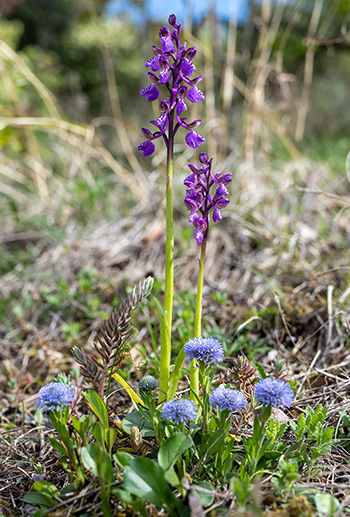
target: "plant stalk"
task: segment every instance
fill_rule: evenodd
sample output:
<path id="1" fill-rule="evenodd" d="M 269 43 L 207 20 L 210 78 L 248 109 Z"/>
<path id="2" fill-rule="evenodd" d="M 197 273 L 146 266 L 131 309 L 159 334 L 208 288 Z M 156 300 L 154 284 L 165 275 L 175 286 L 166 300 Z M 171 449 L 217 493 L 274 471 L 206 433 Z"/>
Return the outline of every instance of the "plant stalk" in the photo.
<path id="1" fill-rule="evenodd" d="M 201 330 L 202 308 L 202 299 L 204 276 L 204 271 L 206 252 L 208 231 L 206 230 L 204 234 L 202 243 L 201 248 L 201 256 L 199 262 L 199 269 L 197 286 L 196 309 L 195 313 L 194 332 L 194 337 L 197 338 L 201 337 Z M 191 399 L 196 402 L 196 394 L 198 397 L 199 389 L 199 369 L 196 360 L 192 360 L 190 367 L 190 377 Z"/>
<path id="2" fill-rule="evenodd" d="M 170 370 L 171 348 L 171 332 L 173 304 L 174 278 L 174 235 L 173 212 L 173 156 L 174 138 L 173 123 L 169 121 L 169 127 L 167 153 L 166 188 L 166 256 L 165 279 L 165 293 L 164 308 L 167 325 L 167 339 L 161 339 L 160 375 L 159 380 L 159 402 L 165 400 L 168 389 Z M 170 118 L 173 122 L 174 117 L 174 109 Z"/>

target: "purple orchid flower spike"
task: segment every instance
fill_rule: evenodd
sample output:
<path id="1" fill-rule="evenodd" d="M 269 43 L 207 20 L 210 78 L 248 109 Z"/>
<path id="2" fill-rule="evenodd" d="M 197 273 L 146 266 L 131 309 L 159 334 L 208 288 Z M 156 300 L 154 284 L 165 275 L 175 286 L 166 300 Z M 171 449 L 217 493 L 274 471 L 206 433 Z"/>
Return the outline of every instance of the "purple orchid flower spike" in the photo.
<path id="1" fill-rule="evenodd" d="M 168 93 L 167 98 L 160 103 L 160 108 L 164 115 L 161 128 L 155 121 L 151 121 L 160 131 L 145 133 L 144 127 L 142 131 L 147 140 L 138 146 L 138 150 L 142 151 L 145 157 L 152 155 L 155 147 L 152 141 L 162 137 L 167 147 L 169 146 L 169 138 L 173 139 L 179 128 L 183 127 L 189 132 L 184 139 L 190 148 L 196 148 L 206 140 L 194 130 L 198 127 L 201 121 L 197 120 L 188 123 L 186 117 L 181 117 L 182 113 L 188 111 L 186 99 L 193 103 L 205 100 L 205 96 L 197 86 L 202 79 L 201 75 L 191 78 L 197 71 L 193 61 L 196 55 L 196 49 L 192 47 L 186 50 L 186 42 L 182 45 L 180 39 L 181 23 L 177 24 L 175 15 L 171 14 L 168 21 L 173 30 L 165 26 L 160 29 L 159 36 L 160 47 L 152 46 L 154 56 L 148 60 L 145 65 L 149 70 L 148 74 L 151 84 L 141 90 L 140 94 L 145 97 L 147 101 L 152 102 L 158 99 L 162 90 Z M 167 136 L 166 127 L 171 128 Z M 166 124 L 164 118 L 168 119 Z"/>
<path id="2" fill-rule="evenodd" d="M 200 168 L 193 164 L 188 165 L 192 173 L 183 181 L 188 189 L 184 201 L 186 208 L 191 212 L 189 220 L 193 225 L 195 229 L 195 237 L 198 243 L 201 244 L 208 231 L 210 220 L 210 213 L 212 213 L 212 219 L 214 223 L 219 222 L 222 218 L 221 210 L 231 202 L 227 198 L 229 192 L 225 186 L 232 181 L 232 174 L 223 174 L 219 172 L 214 177 L 211 171 L 212 167 L 213 157 L 209 160 L 207 154 L 203 152 L 199 154 Z M 213 187 L 216 189 L 214 195 L 210 196 L 210 191 Z"/>

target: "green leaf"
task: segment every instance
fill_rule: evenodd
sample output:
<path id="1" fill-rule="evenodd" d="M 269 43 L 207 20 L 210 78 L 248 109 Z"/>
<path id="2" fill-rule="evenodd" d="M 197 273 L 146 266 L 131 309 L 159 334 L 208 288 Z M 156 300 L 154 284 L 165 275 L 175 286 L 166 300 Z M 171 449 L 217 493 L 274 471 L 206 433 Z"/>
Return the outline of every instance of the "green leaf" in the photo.
<path id="1" fill-rule="evenodd" d="M 186 356 L 184 349 L 185 345 L 184 344 L 177 356 L 175 362 L 175 367 L 173 371 L 170 375 L 169 386 L 167 396 L 167 400 L 172 400 L 175 396 L 178 386 L 182 373 L 183 366 Z"/>
<path id="2" fill-rule="evenodd" d="M 178 476 L 175 471 L 173 467 L 172 467 L 166 471 L 164 476 L 166 481 L 172 486 L 177 488 L 177 487 L 181 486 L 181 483 Z"/>
<path id="3" fill-rule="evenodd" d="M 132 459 L 134 459 L 132 455 L 126 452 L 120 452 L 113 454 L 113 459 L 120 467 L 124 467 L 129 464 Z"/>
<path id="4" fill-rule="evenodd" d="M 106 429 L 109 428 L 109 424 L 107 410 L 105 405 L 103 401 L 99 395 L 93 390 L 87 391 L 82 393 L 85 398 L 88 402 L 92 410 Z"/>
<path id="5" fill-rule="evenodd" d="M 206 481 L 199 481 L 195 484 L 197 485 L 192 485 L 191 487 L 197 494 L 199 498 L 201 505 L 205 508 L 209 506 L 213 503 L 215 493 L 213 487 L 210 482 Z M 197 486 L 206 490 L 204 493 L 204 491 L 196 490 Z M 210 493 L 206 492 L 208 491 L 212 492 Z"/>
<path id="6" fill-rule="evenodd" d="M 106 430 L 104 426 L 99 422 L 98 421 L 95 425 L 93 432 L 93 435 L 97 442 L 105 449 L 105 432 Z"/>
<path id="7" fill-rule="evenodd" d="M 50 496 L 55 495 L 59 495 L 59 491 L 55 485 L 47 481 L 38 481 L 33 484 L 33 489 L 43 493 Z"/>
<path id="8" fill-rule="evenodd" d="M 52 447 L 63 455 L 67 456 L 68 453 L 66 449 L 62 443 L 57 440 L 51 437 L 50 442 L 52 446 Z"/>
<path id="9" fill-rule="evenodd" d="M 111 459 L 107 452 L 100 447 L 99 445 L 95 444 L 90 444 L 87 446 L 82 448 L 81 452 L 81 456 L 84 467 L 95 475 L 103 479 L 107 483 L 112 483 L 114 479 Z"/>
<path id="10" fill-rule="evenodd" d="M 192 441 L 190 437 L 183 433 L 176 433 L 168 438 L 161 446 L 158 452 L 158 463 L 165 471 L 171 468 L 176 462 L 181 455 L 192 445 Z"/>
<path id="11" fill-rule="evenodd" d="M 149 503 L 153 504 L 159 508 L 164 507 L 166 511 L 172 515 L 178 515 L 178 510 L 182 507 L 181 502 L 177 500 L 164 477 L 164 470 L 155 462 L 147 458 L 134 458 L 125 468 L 124 475 L 123 488 L 131 494 L 136 495 Z"/>
<path id="12" fill-rule="evenodd" d="M 29 492 L 27 495 L 26 493 L 22 499 L 22 500 L 27 503 L 39 506 L 43 506 L 48 507 L 52 506 L 56 503 L 54 499 L 50 496 L 49 495 L 37 492 Z"/>
<path id="13" fill-rule="evenodd" d="M 330 494 L 326 493 L 317 493 L 314 498 L 317 510 L 320 515 L 329 517 L 334 516 L 336 512 L 340 505 L 339 501 L 335 497 Z"/>
<path id="14" fill-rule="evenodd" d="M 142 432 L 143 437 L 154 437 L 155 433 L 153 428 L 149 422 L 146 419 L 143 412 L 139 411 L 135 411 L 127 415 L 122 421 L 122 427 L 124 431 L 130 434 L 130 430 L 132 426 L 137 426 Z"/>

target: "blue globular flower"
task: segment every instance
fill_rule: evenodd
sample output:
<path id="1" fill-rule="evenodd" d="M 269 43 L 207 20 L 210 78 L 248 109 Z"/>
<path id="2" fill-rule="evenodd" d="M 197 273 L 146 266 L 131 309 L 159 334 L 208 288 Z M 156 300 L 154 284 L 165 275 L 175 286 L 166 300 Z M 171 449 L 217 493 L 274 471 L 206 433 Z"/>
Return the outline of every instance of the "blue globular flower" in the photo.
<path id="1" fill-rule="evenodd" d="M 37 406 L 42 412 L 51 411 L 61 411 L 64 409 L 63 406 L 69 406 L 74 399 L 74 394 L 73 389 L 66 384 L 61 383 L 57 382 L 53 382 L 41 388 L 38 394 L 37 399 Z"/>
<path id="2" fill-rule="evenodd" d="M 176 424 L 185 423 L 195 420 L 197 413 L 197 409 L 196 404 L 192 401 L 184 399 L 176 399 L 168 401 L 164 404 L 161 410 L 161 418 L 164 420 L 168 420 Z"/>
<path id="3" fill-rule="evenodd" d="M 209 397 L 210 402 L 211 406 L 215 409 L 216 408 L 220 411 L 228 410 L 231 411 L 236 411 L 240 412 L 247 404 L 246 398 L 242 392 L 238 390 L 234 390 L 224 387 L 224 385 L 220 385 L 219 387 L 213 390 Z"/>
<path id="4" fill-rule="evenodd" d="M 187 118 L 180 115 L 187 110 L 186 99 L 193 103 L 205 100 L 205 96 L 197 86 L 202 79 L 201 75 L 192 78 L 196 71 L 193 61 L 197 52 L 194 47 L 186 48 L 186 43 L 182 44 L 180 40 L 181 24 L 176 22 L 176 16 L 172 13 L 168 20 L 173 29 L 163 26 L 159 33 L 160 48 L 152 45 L 154 56 L 146 61 L 145 66 L 149 69 L 148 76 L 151 84 L 140 91 L 141 96 L 145 96 L 147 101 L 152 102 L 158 99 L 162 91 L 166 92 L 167 98 L 160 102 L 160 108 L 164 115 L 161 128 L 154 120 L 150 122 L 161 130 L 145 134 L 144 127 L 142 131 L 148 140 L 154 140 L 162 137 L 167 147 L 181 126 L 189 132 L 184 139 L 190 148 L 196 148 L 206 140 L 193 130 L 198 127 L 201 121 L 187 122 Z M 152 155 L 156 147 L 148 142 L 144 142 L 137 147 L 145 157 Z M 165 133 L 168 128 L 168 134 Z"/>
<path id="5" fill-rule="evenodd" d="M 187 358 L 191 360 L 195 359 L 200 362 L 209 363 L 216 363 L 222 361 L 224 357 L 224 352 L 223 347 L 221 343 L 218 339 L 214 338 L 201 338 L 194 338 L 190 340 L 185 344 L 184 351 Z"/>
<path id="6" fill-rule="evenodd" d="M 141 390 L 148 391 L 152 391 L 156 389 L 158 385 L 158 381 L 151 375 L 147 375 L 140 379 L 139 384 L 139 389 Z"/>
<path id="7" fill-rule="evenodd" d="M 210 221 L 210 216 L 211 212 L 214 224 L 222 219 L 221 210 L 231 202 L 227 199 L 228 191 L 226 187 L 232 180 L 232 173 L 224 174 L 219 172 L 214 175 L 212 173 L 212 167 L 213 157 L 209 160 L 207 154 L 203 152 L 199 154 L 200 168 L 193 164 L 188 165 L 192 173 L 183 181 L 187 189 L 184 201 L 186 207 L 190 212 L 189 220 L 193 225 L 195 229 L 195 237 L 198 244 L 202 243 L 204 236 L 208 230 Z M 197 138 L 200 137 L 194 130 L 185 137 L 190 147 L 197 147 Z M 210 190 L 215 188 L 215 192 L 212 195 Z"/>
<path id="8" fill-rule="evenodd" d="M 255 389 L 255 396 L 258 402 L 262 403 L 264 406 L 281 407 L 279 408 L 287 407 L 291 407 L 294 397 L 293 391 L 287 382 L 278 379 L 272 378 L 266 378 L 261 380 L 256 384 Z"/>

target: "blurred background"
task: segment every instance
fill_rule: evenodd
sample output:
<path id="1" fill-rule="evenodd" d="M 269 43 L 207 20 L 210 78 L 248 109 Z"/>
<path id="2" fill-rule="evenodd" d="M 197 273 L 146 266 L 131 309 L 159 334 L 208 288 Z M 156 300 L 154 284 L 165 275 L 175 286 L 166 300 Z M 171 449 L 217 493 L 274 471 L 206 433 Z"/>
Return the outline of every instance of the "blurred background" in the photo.
<path id="1" fill-rule="evenodd" d="M 138 94 L 149 83 L 145 63 L 152 55 L 151 45 L 159 43 L 159 27 L 166 25 L 170 11 L 161 0 L 0 0 L 0 238 L 1 308 L 8 327 L 26 324 L 33 330 L 40 322 L 50 327 L 44 331 L 55 339 L 85 337 L 91 321 L 107 313 L 122 280 L 133 282 L 150 273 L 162 279 L 164 262 L 164 176 L 166 153 L 159 140 L 154 156 L 146 159 L 135 149 L 143 139 L 140 128 L 156 117 L 159 109 Z M 196 65 L 207 101 L 191 106 L 191 119 L 202 118 L 200 130 L 207 142 L 198 150 L 189 149 L 180 130 L 175 145 L 176 281 L 180 289 L 195 283 L 195 260 L 198 250 L 183 202 L 187 163 L 196 161 L 201 150 L 215 157 L 215 169 L 233 173 L 230 202 L 220 225 L 213 225 L 208 254 L 207 281 L 211 291 L 226 293 L 236 306 L 267 307 L 276 293 L 268 282 L 293 290 L 322 271 L 346 262 L 343 252 L 350 244 L 349 198 L 350 66 L 350 0 L 173 0 L 171 9 L 183 23 L 182 38 L 197 49 Z M 346 274 L 334 284 L 345 287 L 348 281 Z"/>

